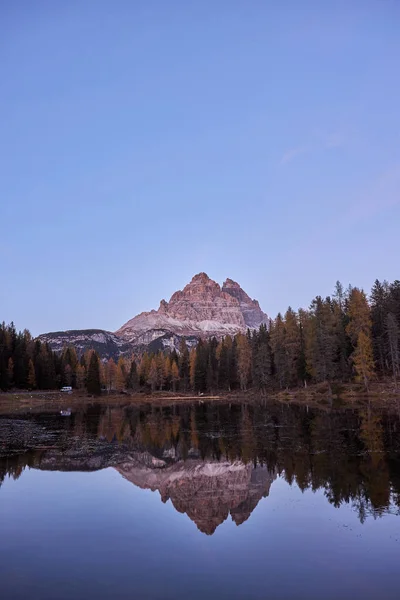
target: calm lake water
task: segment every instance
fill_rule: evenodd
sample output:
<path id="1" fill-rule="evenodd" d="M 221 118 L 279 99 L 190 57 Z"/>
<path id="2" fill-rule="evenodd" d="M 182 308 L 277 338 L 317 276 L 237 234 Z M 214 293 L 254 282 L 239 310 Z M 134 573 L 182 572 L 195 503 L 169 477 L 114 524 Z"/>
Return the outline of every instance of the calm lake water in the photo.
<path id="1" fill-rule="evenodd" d="M 400 413 L 377 410 L 317 410 L 271 403 L 254 406 L 195 403 L 158 408 L 149 407 L 89 405 L 63 417 L 59 411 L 0 415 L 0 594 L 2 599 L 196 599 L 354 599 L 398 599 L 400 595 Z"/>

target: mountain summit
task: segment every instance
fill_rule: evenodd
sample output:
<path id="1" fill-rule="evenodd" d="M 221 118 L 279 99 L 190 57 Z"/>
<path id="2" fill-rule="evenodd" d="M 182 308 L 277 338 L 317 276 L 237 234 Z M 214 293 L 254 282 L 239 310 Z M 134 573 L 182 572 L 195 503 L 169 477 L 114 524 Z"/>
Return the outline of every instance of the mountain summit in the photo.
<path id="1" fill-rule="evenodd" d="M 159 338 L 171 335 L 182 337 L 208 337 L 212 336 L 221 337 L 228 334 L 232 335 L 250 328 L 257 328 L 263 323 L 267 323 L 267 316 L 261 309 L 257 301 L 251 299 L 238 283 L 230 279 L 226 280 L 222 287 L 205 273 L 201 272 L 193 277 L 190 283 L 186 285 L 182 291 L 178 291 L 173 294 L 168 302 L 161 300 L 158 310 L 141 313 L 123 325 L 115 334 L 126 342 L 136 345 L 146 345 Z"/>
<path id="2" fill-rule="evenodd" d="M 161 300 L 158 310 L 153 310 L 139 314 L 120 327 L 115 333 L 102 330 L 77 330 L 53 332 L 38 336 L 43 341 L 49 343 L 53 350 L 60 352 L 66 345 L 74 345 L 79 355 L 91 348 L 95 348 L 102 358 L 117 358 L 122 354 L 128 354 L 135 350 L 142 350 L 148 346 L 154 351 L 165 348 L 178 348 L 180 339 L 184 337 L 191 346 L 197 344 L 198 339 L 215 336 L 219 339 L 226 335 L 231 335 L 251 329 L 257 328 L 263 323 L 267 323 L 267 316 L 261 309 L 257 301 L 251 299 L 238 283 L 228 278 L 221 286 L 202 271 L 193 277 L 183 290 L 175 292 L 168 302 Z"/>

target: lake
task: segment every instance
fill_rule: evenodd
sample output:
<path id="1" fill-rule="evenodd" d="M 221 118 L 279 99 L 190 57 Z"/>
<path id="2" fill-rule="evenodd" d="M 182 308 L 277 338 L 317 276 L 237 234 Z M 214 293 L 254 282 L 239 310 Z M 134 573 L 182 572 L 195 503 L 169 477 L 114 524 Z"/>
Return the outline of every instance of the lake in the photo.
<path id="1" fill-rule="evenodd" d="M 400 413 L 393 409 L 320 409 L 262 401 L 253 404 L 183 403 L 169 406 L 88 404 L 63 415 L 57 410 L 30 410 L 0 415 L 0 593 L 2 599 L 181 599 L 346 599 L 354 598 L 391 600 L 400 598 Z"/>

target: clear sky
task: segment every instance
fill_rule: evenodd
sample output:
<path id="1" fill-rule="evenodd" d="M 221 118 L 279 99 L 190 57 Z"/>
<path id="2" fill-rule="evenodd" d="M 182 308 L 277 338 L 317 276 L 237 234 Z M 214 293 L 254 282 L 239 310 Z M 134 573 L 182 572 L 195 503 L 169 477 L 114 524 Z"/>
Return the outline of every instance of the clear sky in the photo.
<path id="1" fill-rule="evenodd" d="M 316 294 L 330 295 L 337 279 L 369 289 L 375 278 L 400 279 L 400 4 L 398 0 L 307 1 L 228 0 L 187 2 L 183 0 L 4 1 L 0 2 L 0 222 L 0 319 L 37 334 L 53 330 L 96 327 L 113 330 L 139 312 L 158 307 L 158 302 L 186 284 L 196 272 L 204 271 L 221 283 L 227 276 L 237 280 L 271 317 L 288 306 L 307 306 Z"/>

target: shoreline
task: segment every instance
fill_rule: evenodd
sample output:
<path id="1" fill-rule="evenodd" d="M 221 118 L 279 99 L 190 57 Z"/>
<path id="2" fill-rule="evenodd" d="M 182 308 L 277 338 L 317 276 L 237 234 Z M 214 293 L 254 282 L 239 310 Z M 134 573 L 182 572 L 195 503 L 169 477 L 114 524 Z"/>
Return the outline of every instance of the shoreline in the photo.
<path id="1" fill-rule="evenodd" d="M 40 410 L 59 409 L 79 407 L 96 403 L 110 405 L 114 404 L 125 405 L 142 405 L 164 406 L 177 403 L 194 402 L 202 403 L 211 402 L 242 404 L 250 404 L 270 401 L 285 404 L 296 404 L 323 409 L 348 408 L 359 408 L 367 406 L 379 408 L 400 408 L 400 390 L 395 390 L 392 383 L 384 382 L 377 382 L 372 385 L 368 394 L 361 389 L 359 385 L 350 383 L 342 384 L 317 384 L 303 388 L 298 388 L 283 390 L 276 390 L 263 394 L 252 389 L 245 391 L 236 390 L 232 392 L 224 392 L 199 395 L 192 392 L 178 393 L 158 391 L 151 393 L 121 393 L 115 392 L 105 393 L 99 396 L 90 396 L 83 390 L 73 390 L 71 394 L 54 390 L 40 391 L 15 390 L 8 392 L 0 392 L 0 415 L 9 412 L 25 412 L 29 410 Z"/>

